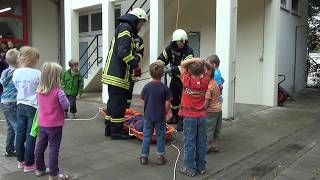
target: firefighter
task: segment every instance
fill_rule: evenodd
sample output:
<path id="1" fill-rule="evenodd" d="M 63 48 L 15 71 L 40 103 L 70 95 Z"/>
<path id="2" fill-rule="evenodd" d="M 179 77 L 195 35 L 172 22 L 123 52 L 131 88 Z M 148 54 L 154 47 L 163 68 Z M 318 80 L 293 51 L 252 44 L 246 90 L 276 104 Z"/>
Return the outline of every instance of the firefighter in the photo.
<path id="1" fill-rule="evenodd" d="M 127 102 L 130 92 L 130 86 L 132 71 L 135 77 L 141 77 L 141 69 L 139 65 L 142 55 L 137 53 L 139 49 L 137 47 L 134 39 L 138 36 L 137 34 L 148 19 L 148 17 L 144 10 L 139 8 L 135 8 L 127 14 L 120 17 L 119 18 L 120 23 L 116 29 L 114 38 L 112 39 L 106 62 L 102 75 L 102 83 L 107 84 L 108 86 L 109 99 L 107 105 L 107 112 L 105 134 L 107 136 L 111 136 L 111 140 L 126 140 L 131 138 L 128 134 L 123 132 L 123 125 Z M 143 47 L 142 43 L 139 47 Z"/>
<path id="2" fill-rule="evenodd" d="M 173 33 L 171 42 L 161 54 L 158 58 L 158 60 L 162 61 L 166 66 L 169 65 L 166 71 L 171 77 L 170 88 L 173 96 L 173 100 L 171 102 L 172 116 L 171 123 L 177 123 L 177 130 L 182 132 L 183 128 L 182 118 L 178 114 L 182 93 L 182 87 L 183 89 L 182 83 L 180 79 L 180 72 L 179 67 L 181 62 L 186 59 L 193 58 L 194 54 L 192 48 L 188 44 L 188 37 L 185 31 L 181 29 L 176 29 Z"/>

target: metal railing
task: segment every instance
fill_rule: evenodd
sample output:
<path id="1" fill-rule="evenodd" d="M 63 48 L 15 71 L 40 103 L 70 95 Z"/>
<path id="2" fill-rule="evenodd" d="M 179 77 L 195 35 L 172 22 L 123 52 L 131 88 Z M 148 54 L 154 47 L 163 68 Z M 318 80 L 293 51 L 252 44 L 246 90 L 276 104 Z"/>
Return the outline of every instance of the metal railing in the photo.
<path id="1" fill-rule="evenodd" d="M 137 2 L 137 0 L 134 0 L 134 1 L 128 9 L 125 14 L 127 14 L 133 9 Z M 148 0 L 146 0 L 139 6 L 137 7 L 143 8 L 146 3 Z M 148 16 L 149 15 L 150 9 L 149 8 L 146 12 Z"/>
<path id="2" fill-rule="evenodd" d="M 82 75 L 82 77 L 85 77 L 89 72 L 95 63 L 96 63 L 97 67 L 102 61 L 102 57 L 100 57 L 99 50 L 100 46 L 101 47 L 99 44 L 99 37 L 103 34 L 97 34 L 92 40 L 88 46 L 82 54 L 79 59 L 80 62 L 84 62 L 81 66 L 79 70 L 81 72 L 87 65 L 88 67 L 88 68 Z M 96 56 L 94 57 L 96 57 L 94 61 L 90 63 L 90 60 L 95 53 Z M 85 57 L 86 54 L 88 54 L 89 50 L 92 50 L 92 51 L 88 57 Z M 83 58 L 87 58 L 83 61 L 82 60 Z M 92 49 L 92 46 L 93 47 L 95 48 Z"/>

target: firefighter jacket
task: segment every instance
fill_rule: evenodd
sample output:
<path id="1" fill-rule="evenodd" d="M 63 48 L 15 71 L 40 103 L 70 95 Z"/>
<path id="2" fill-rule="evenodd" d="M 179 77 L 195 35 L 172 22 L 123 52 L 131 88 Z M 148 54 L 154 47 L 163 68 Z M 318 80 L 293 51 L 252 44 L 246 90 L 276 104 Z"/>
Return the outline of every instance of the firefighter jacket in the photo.
<path id="1" fill-rule="evenodd" d="M 119 87 L 124 89 L 129 90 L 130 86 L 130 82 L 132 74 L 132 70 L 139 66 L 139 62 L 142 58 L 143 54 L 137 52 L 142 51 L 144 46 L 142 41 L 139 41 L 139 46 L 138 47 L 134 39 L 138 37 L 135 26 L 138 19 L 135 15 L 127 14 L 119 18 L 120 23 L 115 31 L 115 35 L 112 40 L 109 50 L 105 66 L 103 70 L 102 77 L 102 83 Z"/>
<path id="2" fill-rule="evenodd" d="M 171 42 L 166 48 L 160 55 L 158 58 L 158 60 L 160 60 L 166 64 L 164 65 L 168 65 L 169 63 L 171 70 L 172 68 L 172 75 L 175 76 L 179 76 L 180 74 L 179 67 L 181 63 L 183 60 L 193 58 L 194 54 L 193 55 L 193 51 L 186 43 L 186 46 L 182 49 L 180 49 L 176 48 L 175 42 Z"/>

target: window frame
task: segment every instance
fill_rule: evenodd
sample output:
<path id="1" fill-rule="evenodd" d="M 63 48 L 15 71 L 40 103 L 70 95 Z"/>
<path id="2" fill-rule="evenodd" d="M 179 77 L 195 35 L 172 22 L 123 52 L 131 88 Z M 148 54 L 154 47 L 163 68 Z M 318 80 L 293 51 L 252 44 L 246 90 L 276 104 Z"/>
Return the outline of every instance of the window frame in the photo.
<path id="1" fill-rule="evenodd" d="M 0 38 L 0 41 L 8 42 L 9 41 L 16 43 L 21 43 L 24 45 L 28 45 L 29 41 L 29 20 L 28 22 L 29 12 L 28 10 L 29 6 L 29 1 L 27 0 L 21 0 L 22 2 L 22 15 L 16 15 L 5 12 L 4 13 L 0 13 L 0 17 L 12 19 L 18 20 L 22 22 L 22 39 L 16 38 Z"/>
<path id="2" fill-rule="evenodd" d="M 102 9 L 98 9 L 96 10 L 95 10 L 88 12 L 79 13 L 79 16 L 88 15 L 88 32 L 82 32 L 80 33 L 79 31 L 79 35 L 80 37 L 85 36 L 94 36 L 98 34 L 102 34 L 102 28 L 101 30 L 93 31 L 92 32 L 91 16 L 92 14 L 101 13 L 102 13 Z M 120 17 L 121 15 L 121 5 L 117 5 L 116 4 L 115 9 L 120 10 Z M 103 13 L 102 15 L 102 20 L 103 18 Z M 116 16 L 115 18 L 117 18 Z"/>
<path id="3" fill-rule="evenodd" d="M 295 15 L 300 16 L 300 11 L 301 5 L 300 7 L 301 3 L 301 0 L 296 0 L 297 1 L 298 5 L 297 3 L 297 9 L 295 9 L 297 10 L 293 9 L 293 1 L 296 1 L 294 0 L 291 0 L 291 13 Z"/>
<path id="4" fill-rule="evenodd" d="M 80 16 L 88 15 L 88 32 L 82 32 L 80 33 L 79 31 L 79 36 L 93 36 L 99 34 L 103 33 L 102 32 L 102 27 L 101 30 L 94 31 L 90 30 L 92 29 L 91 24 L 91 15 L 94 14 L 98 13 L 102 13 L 102 9 L 97 9 L 99 10 L 96 10 L 88 12 L 83 13 L 79 13 L 79 17 Z"/>

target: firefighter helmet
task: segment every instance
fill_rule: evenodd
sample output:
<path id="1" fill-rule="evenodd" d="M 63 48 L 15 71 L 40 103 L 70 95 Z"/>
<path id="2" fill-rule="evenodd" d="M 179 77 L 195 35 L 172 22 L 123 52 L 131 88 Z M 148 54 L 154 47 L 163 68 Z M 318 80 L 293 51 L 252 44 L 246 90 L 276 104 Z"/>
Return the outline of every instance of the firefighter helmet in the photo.
<path id="1" fill-rule="evenodd" d="M 147 21 L 148 21 L 148 16 L 144 10 L 140 8 L 134 8 L 133 10 L 128 13 L 131 14 L 135 16 L 140 19 Z"/>
<path id="2" fill-rule="evenodd" d="M 188 37 L 186 31 L 185 31 L 181 29 L 178 29 L 174 31 L 172 37 L 172 41 L 187 41 L 188 39 Z"/>

